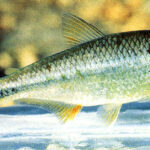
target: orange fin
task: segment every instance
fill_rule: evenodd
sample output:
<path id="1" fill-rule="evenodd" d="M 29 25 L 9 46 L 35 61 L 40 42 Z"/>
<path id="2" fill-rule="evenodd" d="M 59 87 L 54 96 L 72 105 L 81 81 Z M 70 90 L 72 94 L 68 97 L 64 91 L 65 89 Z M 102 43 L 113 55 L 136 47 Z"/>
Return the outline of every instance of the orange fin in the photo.
<path id="1" fill-rule="evenodd" d="M 55 113 L 58 118 L 63 122 L 65 122 L 69 120 L 73 120 L 78 113 L 79 113 L 82 108 L 82 106 L 80 105 L 76 105 L 68 104 L 60 102 L 47 100 L 39 99 L 22 99 L 20 100 L 14 101 L 20 104 L 26 104 L 30 105 L 39 106 Z"/>
<path id="2" fill-rule="evenodd" d="M 80 105 L 74 105 L 68 109 L 63 108 L 65 109 L 61 111 L 58 113 L 58 116 L 60 119 L 61 120 L 64 122 L 68 121 L 69 120 L 73 120 L 78 113 L 79 113 L 82 108 L 82 106 Z"/>

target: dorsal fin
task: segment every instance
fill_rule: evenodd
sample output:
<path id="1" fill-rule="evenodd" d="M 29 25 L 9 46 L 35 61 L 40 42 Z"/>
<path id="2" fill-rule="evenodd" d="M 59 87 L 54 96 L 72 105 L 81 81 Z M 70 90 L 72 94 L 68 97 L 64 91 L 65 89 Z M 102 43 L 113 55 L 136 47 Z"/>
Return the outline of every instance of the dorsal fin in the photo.
<path id="1" fill-rule="evenodd" d="M 100 37 L 104 35 L 102 32 L 92 25 L 88 23 L 82 19 L 72 14 L 68 13 L 64 13 L 63 15 L 62 28 L 64 36 L 64 37 L 69 45 L 72 46 L 80 44 L 94 39 Z"/>

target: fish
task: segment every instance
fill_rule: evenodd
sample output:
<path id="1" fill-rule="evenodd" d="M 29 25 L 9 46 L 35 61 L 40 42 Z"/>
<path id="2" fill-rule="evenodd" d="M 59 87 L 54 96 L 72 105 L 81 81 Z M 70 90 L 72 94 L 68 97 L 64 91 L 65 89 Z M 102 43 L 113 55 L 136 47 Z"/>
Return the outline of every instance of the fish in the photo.
<path id="1" fill-rule="evenodd" d="M 140 102 L 150 98 L 150 30 L 144 30 L 123 32 L 119 33 L 105 34 L 91 24 L 72 14 L 68 13 L 64 13 L 62 17 L 62 29 L 64 37 L 68 46 L 65 50 L 42 59 L 34 63 L 23 68 L 17 69 L 11 68 L 6 70 L 7 76 L 0 78 L 0 107 L 19 105 L 31 105 L 44 108 L 53 113 L 63 122 L 74 119 L 84 106 L 95 106 L 99 105 L 103 106 L 104 110 L 102 117 L 106 124 L 110 125 L 117 120 L 120 110 L 123 104 L 133 102 Z"/>

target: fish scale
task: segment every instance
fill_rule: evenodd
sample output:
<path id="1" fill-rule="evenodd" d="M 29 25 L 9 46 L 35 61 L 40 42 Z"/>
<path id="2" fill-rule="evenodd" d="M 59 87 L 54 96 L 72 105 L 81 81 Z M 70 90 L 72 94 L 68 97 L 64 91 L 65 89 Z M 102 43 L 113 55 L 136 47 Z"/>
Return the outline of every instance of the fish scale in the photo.
<path id="1" fill-rule="evenodd" d="M 5 77 L 0 79 L 0 101 L 8 101 L 11 99 L 43 99 L 43 102 L 51 100 L 72 105 L 93 106 L 95 105 L 116 104 L 112 110 L 114 115 L 118 115 L 118 113 L 122 104 L 135 101 L 139 101 L 150 97 L 150 30 L 140 31 L 135 31 L 120 33 L 105 35 L 96 28 L 77 17 L 70 15 L 66 15 L 64 20 L 67 20 L 64 29 L 64 34 L 67 41 L 71 47 L 61 52 L 42 59 Z M 38 101 L 35 101 L 40 105 L 45 105 Z M 74 26 L 72 22 L 78 22 Z M 85 33 L 89 36 L 84 34 L 86 30 L 91 30 Z M 80 32 L 74 32 L 79 29 L 80 27 Z M 73 26 L 75 30 L 71 30 Z M 119 108 L 115 106 L 119 104 Z M 76 106 L 76 108 L 82 108 Z M 66 113 L 71 110 L 67 110 Z"/>
<path id="2" fill-rule="evenodd" d="M 93 62 L 96 64 L 98 64 L 98 68 L 101 68 L 103 62 L 107 66 L 108 64 L 110 69 L 112 64 L 108 62 L 111 58 L 111 54 L 113 53 L 113 49 L 115 49 L 115 45 L 118 43 L 114 40 L 114 36 L 116 36 L 116 39 L 120 39 L 126 36 L 130 39 L 134 39 L 133 41 L 127 40 L 124 39 L 120 44 L 117 50 L 118 50 L 117 54 L 113 55 L 114 59 L 119 63 L 123 63 L 124 62 L 120 62 L 121 58 L 125 59 L 125 57 L 132 57 L 129 61 L 131 61 L 127 63 L 131 64 L 133 60 L 133 57 L 136 57 L 143 54 L 146 49 L 147 46 L 143 44 L 140 49 L 144 49 L 138 53 L 134 52 L 139 48 L 136 45 L 135 39 L 138 41 L 137 35 L 135 34 L 139 34 L 139 32 L 135 32 L 134 31 L 135 35 L 134 38 L 131 33 L 122 33 L 121 35 L 116 34 L 112 35 L 108 35 L 105 37 L 100 38 L 80 45 L 81 46 L 74 47 L 68 50 L 67 49 L 67 53 L 63 53 L 65 52 L 59 54 L 61 58 L 60 60 L 58 56 L 58 61 L 55 57 L 55 55 L 51 57 L 52 56 L 48 57 L 43 61 L 38 62 L 38 64 L 36 63 L 31 66 L 29 66 L 30 72 L 26 74 L 25 75 L 27 69 L 26 68 L 21 71 L 22 74 L 24 74 L 23 79 L 19 73 L 13 74 L 14 75 L 9 76 L 9 78 L 5 78 L 6 81 L 11 78 L 17 82 L 18 80 L 21 85 L 18 86 L 21 86 L 24 81 L 22 80 L 27 80 L 29 76 L 29 82 L 31 79 L 33 75 L 34 79 L 38 74 L 36 70 L 38 69 L 38 71 L 43 69 L 49 72 L 49 76 L 47 76 L 41 70 L 41 75 L 45 76 L 50 79 L 55 80 L 55 78 L 58 79 L 60 78 L 61 80 L 61 75 L 65 75 L 68 69 L 74 67 L 76 71 L 78 69 L 82 74 L 82 70 L 80 70 L 80 64 L 77 62 L 82 62 L 82 67 L 84 66 L 86 71 L 85 74 L 92 70 L 94 73 L 93 67 L 94 69 L 93 64 L 90 63 Z M 140 36 L 143 36 L 145 39 L 149 34 L 149 32 L 146 36 L 147 31 L 140 32 Z M 107 39 L 109 39 L 114 42 L 114 44 L 108 43 L 106 42 L 110 41 Z M 73 60 L 75 66 L 73 66 L 70 62 Z M 58 72 L 59 72 L 58 78 L 56 77 L 58 76 L 54 74 Z M 69 54 L 73 51 L 74 51 L 73 56 Z M 46 67 L 44 69 L 43 64 L 46 63 Z M 43 78 L 43 83 L 45 78 L 41 77 L 42 80 Z M 132 38 L 129 37 L 130 34 L 132 35 Z M 3 89 L 4 88 L 6 86 L 2 85 Z M 104 39 L 106 39 L 105 44 L 104 43 Z M 102 46 L 101 41 L 103 41 L 103 45 Z M 76 75 L 75 71 L 74 73 L 74 77 Z M 48 69 L 48 66 L 50 66 L 50 69 Z M 125 42 L 127 46 L 124 45 Z M 38 82 L 35 79 L 36 83 Z M 34 84 L 34 82 L 32 83 L 30 84 Z M 11 84 L 9 84 L 10 86 L 11 88 Z M 53 72 L 50 71 L 53 70 Z M 98 71 L 101 72 L 101 70 Z M 16 76 L 18 74 L 17 78 Z M 99 54 L 98 56 L 96 55 Z M 34 72 L 31 71 L 33 70 Z"/>

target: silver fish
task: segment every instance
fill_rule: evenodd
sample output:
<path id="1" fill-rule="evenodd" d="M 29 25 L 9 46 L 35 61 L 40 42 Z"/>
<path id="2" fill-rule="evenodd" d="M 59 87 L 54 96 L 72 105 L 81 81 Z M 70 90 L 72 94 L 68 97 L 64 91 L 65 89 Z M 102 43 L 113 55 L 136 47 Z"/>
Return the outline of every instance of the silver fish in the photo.
<path id="1" fill-rule="evenodd" d="M 80 18 L 66 12 L 63 16 L 63 30 L 65 39 L 71 48 L 69 48 L 61 52 L 42 59 L 24 68 L 17 69 L 7 76 L 0 79 L 0 107 L 17 104 L 26 104 L 39 106 L 52 111 L 64 122 L 74 118 L 77 113 L 85 106 L 103 105 L 105 112 L 103 116 L 104 120 L 109 124 L 116 121 L 122 104 L 137 101 L 142 101 L 150 97 L 150 30 L 126 32 L 104 35 L 102 32 L 92 25 L 86 22 Z M 11 70 L 7 72 L 11 72 Z"/>

